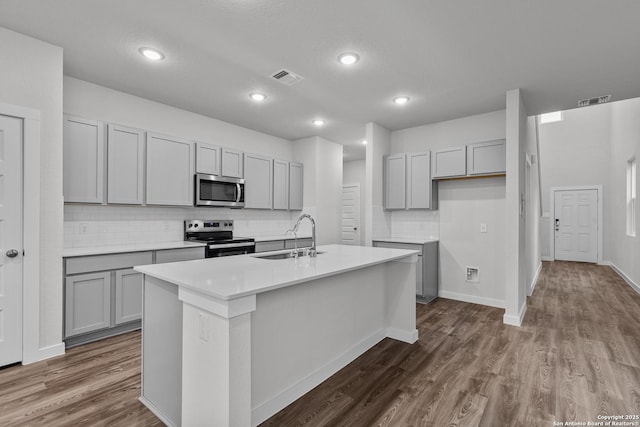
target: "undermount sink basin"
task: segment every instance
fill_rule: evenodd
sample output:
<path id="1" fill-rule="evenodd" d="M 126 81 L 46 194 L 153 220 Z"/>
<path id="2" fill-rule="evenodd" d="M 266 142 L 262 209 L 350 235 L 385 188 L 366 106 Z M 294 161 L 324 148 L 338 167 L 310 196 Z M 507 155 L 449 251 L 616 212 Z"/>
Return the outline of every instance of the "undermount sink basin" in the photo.
<path id="1" fill-rule="evenodd" d="M 273 254 L 257 255 L 253 255 L 254 258 L 257 258 L 269 260 L 278 260 L 294 258 L 294 251 L 289 251 L 291 252 L 286 252 Z M 305 250 L 298 250 L 298 257 L 301 258 L 305 256 Z M 317 251 L 317 255 L 325 253 L 324 251 Z"/>

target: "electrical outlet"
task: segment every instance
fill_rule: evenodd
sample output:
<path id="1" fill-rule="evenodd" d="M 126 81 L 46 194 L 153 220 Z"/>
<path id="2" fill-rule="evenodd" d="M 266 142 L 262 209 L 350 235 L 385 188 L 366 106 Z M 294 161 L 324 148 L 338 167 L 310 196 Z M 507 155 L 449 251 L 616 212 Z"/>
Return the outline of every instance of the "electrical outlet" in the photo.
<path id="1" fill-rule="evenodd" d="M 80 223 L 79 226 L 79 232 L 82 234 L 84 234 L 88 232 L 88 224 L 86 223 Z"/>
<path id="2" fill-rule="evenodd" d="M 479 282 L 479 269 L 475 267 L 467 267 L 466 270 L 466 281 L 469 282 Z"/>
<path id="3" fill-rule="evenodd" d="M 208 342 L 209 338 L 209 328 L 208 324 L 209 316 L 203 313 L 199 313 L 199 335 L 200 339 L 206 342 Z"/>

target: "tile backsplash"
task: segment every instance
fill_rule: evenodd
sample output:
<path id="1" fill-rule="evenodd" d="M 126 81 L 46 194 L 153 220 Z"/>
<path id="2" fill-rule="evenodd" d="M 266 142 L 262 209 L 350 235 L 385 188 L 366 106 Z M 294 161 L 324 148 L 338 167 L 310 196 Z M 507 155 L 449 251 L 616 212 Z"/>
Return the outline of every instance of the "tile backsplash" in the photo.
<path id="1" fill-rule="evenodd" d="M 263 236 L 284 234 L 294 223 L 300 212 L 277 211 L 217 208 L 144 207 L 64 205 L 64 248 L 116 245 L 134 243 L 151 243 L 183 240 L 183 220 L 188 219 L 234 219 L 234 236 Z"/>
<path id="2" fill-rule="evenodd" d="M 439 211 L 427 210 L 416 210 L 400 211 L 391 211 L 391 236 L 395 237 L 414 238 L 439 238 Z"/>

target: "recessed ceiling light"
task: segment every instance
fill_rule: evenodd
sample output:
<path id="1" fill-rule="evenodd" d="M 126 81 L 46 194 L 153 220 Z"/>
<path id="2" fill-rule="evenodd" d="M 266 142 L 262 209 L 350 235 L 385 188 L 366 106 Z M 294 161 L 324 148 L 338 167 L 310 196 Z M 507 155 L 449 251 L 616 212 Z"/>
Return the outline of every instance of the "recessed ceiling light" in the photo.
<path id="1" fill-rule="evenodd" d="M 151 48 L 147 47 L 143 47 L 139 49 L 139 51 L 143 56 L 150 60 L 155 61 L 161 60 L 165 58 L 165 56 L 161 51 Z"/>
<path id="2" fill-rule="evenodd" d="M 393 102 L 399 105 L 401 105 L 405 104 L 409 101 L 409 97 L 404 96 L 400 96 L 393 99 Z"/>
<path id="3" fill-rule="evenodd" d="M 325 124 L 325 120 L 320 119 L 316 119 L 311 122 L 316 126 L 321 126 Z"/>
<path id="4" fill-rule="evenodd" d="M 367 140 L 362 140 L 362 144 L 365 145 L 367 144 Z"/>
<path id="5" fill-rule="evenodd" d="M 359 61 L 359 57 L 357 54 L 353 53 L 342 53 L 338 58 L 338 60 L 341 64 L 346 65 L 350 65 L 354 64 Z"/>
<path id="6" fill-rule="evenodd" d="M 263 101 L 266 99 L 266 95 L 259 93 L 251 93 L 250 96 L 251 99 L 258 102 Z"/>

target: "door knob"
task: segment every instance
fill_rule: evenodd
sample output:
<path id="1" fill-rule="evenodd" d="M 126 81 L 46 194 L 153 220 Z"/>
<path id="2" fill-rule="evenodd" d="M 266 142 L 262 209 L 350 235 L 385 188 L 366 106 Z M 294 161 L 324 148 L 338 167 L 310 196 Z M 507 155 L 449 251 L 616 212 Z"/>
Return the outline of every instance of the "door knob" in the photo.
<path id="1" fill-rule="evenodd" d="M 14 249 L 11 249 L 6 252 L 6 256 L 10 258 L 14 258 L 15 257 L 19 254 L 18 250 Z"/>
<path id="2" fill-rule="evenodd" d="M 357 227 L 352 228 L 355 230 L 353 231 L 357 231 Z"/>

